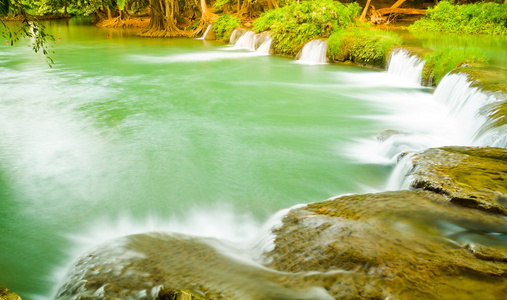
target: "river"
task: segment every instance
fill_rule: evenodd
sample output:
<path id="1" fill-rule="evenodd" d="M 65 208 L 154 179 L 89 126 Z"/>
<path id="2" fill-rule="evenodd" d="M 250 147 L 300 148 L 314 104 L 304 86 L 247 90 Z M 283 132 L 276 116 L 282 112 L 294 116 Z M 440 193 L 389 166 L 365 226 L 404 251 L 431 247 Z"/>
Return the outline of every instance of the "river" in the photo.
<path id="1" fill-rule="evenodd" d="M 341 194 L 384 191 L 396 157 L 375 148 L 375 136 L 386 129 L 409 130 L 431 137 L 445 125 L 449 131 L 427 143 L 402 145 L 396 152 L 467 141 L 454 134 L 460 131 L 459 120 L 447 117 L 448 111 L 442 104 L 432 100 L 431 90 L 392 74 L 343 65 L 301 65 L 289 59 L 236 50 L 217 42 L 192 39 L 146 39 L 118 30 L 97 28 L 75 19 L 69 22 L 59 21 L 48 22 L 48 29 L 58 38 L 53 48 L 56 65 L 49 69 L 43 58 L 21 43 L 13 47 L 0 47 L 0 139 L 0 284 L 20 294 L 23 299 L 51 299 L 69 264 L 87 249 L 116 236 L 155 230 L 214 237 L 240 243 L 258 235 L 263 223 L 278 211 L 297 204 L 319 201 Z"/>

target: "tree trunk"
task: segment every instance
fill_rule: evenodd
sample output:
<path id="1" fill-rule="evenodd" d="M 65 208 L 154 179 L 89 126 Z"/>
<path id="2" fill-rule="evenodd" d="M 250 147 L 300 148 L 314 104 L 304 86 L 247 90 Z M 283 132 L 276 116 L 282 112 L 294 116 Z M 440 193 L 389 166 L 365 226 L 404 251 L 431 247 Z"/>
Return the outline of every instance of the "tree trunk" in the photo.
<path id="1" fill-rule="evenodd" d="M 392 9 L 397 8 L 407 0 L 398 0 L 396 3 L 391 6 Z"/>
<path id="2" fill-rule="evenodd" d="M 371 0 L 368 0 L 364 8 L 359 20 L 362 21 L 364 21 L 365 18 L 369 7 L 371 2 Z"/>

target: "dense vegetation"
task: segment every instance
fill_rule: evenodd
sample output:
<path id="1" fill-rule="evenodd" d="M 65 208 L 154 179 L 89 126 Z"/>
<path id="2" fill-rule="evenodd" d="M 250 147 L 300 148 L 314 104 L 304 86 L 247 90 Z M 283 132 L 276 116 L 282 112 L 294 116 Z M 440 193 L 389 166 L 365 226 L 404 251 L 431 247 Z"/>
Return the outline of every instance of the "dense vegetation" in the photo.
<path id="1" fill-rule="evenodd" d="M 228 41 L 233 30 L 239 26 L 241 22 L 239 18 L 231 16 L 232 15 L 227 14 L 223 14 L 217 19 L 215 21 L 213 25 L 213 30 L 216 36 L 216 39 L 219 40 Z"/>
<path id="2" fill-rule="evenodd" d="M 344 4 L 330 0 L 317 0 L 315 1 L 306 1 L 299 3 L 292 3 L 280 8 L 270 10 L 264 13 L 253 23 L 255 32 L 259 32 L 269 30 L 274 42 L 274 49 L 277 54 L 290 56 L 294 56 L 301 50 L 305 43 L 313 39 L 321 37 L 325 38 L 330 36 L 333 31 L 355 24 L 355 18 L 361 9 L 357 3 Z"/>
<path id="3" fill-rule="evenodd" d="M 353 30 L 348 30 L 342 29 L 335 32 L 329 37 L 328 44 L 328 50 L 327 54 L 330 61 L 342 61 L 349 60 L 359 64 L 366 64 L 380 67 L 384 67 L 390 52 L 395 45 L 402 45 L 402 40 L 396 34 L 389 32 L 368 29 L 364 30 L 358 28 Z"/>
<path id="4" fill-rule="evenodd" d="M 445 47 L 425 56 L 426 63 L 423 72 L 423 77 L 428 79 L 432 76 L 432 80 L 434 84 L 438 84 L 443 77 L 449 72 L 458 67 L 467 64 L 486 62 L 488 60 L 486 55 L 483 50 L 473 47 L 462 47 L 458 48 L 454 47 Z"/>
<path id="5" fill-rule="evenodd" d="M 507 3 L 501 4 L 490 2 L 485 2 L 463 5 L 454 5 L 447 1 L 443 1 L 433 8 L 429 8 L 426 13 L 426 17 L 409 26 L 409 30 L 414 31 L 442 32 L 461 33 L 494 34 L 507 34 Z"/>

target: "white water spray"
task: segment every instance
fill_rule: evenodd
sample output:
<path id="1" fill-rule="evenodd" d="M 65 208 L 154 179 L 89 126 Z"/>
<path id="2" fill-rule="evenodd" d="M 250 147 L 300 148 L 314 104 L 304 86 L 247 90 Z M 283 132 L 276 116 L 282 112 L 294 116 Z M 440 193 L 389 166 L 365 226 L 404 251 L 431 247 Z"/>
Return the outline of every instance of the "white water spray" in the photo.
<path id="1" fill-rule="evenodd" d="M 269 55 L 272 43 L 272 39 L 271 37 L 267 37 L 266 39 L 259 47 L 256 51 L 255 53 L 261 55 Z"/>
<path id="2" fill-rule="evenodd" d="M 399 76 L 409 80 L 414 83 L 421 84 L 422 72 L 425 62 L 415 55 L 411 55 L 409 52 L 403 49 L 397 49 L 392 52 L 389 59 L 387 73 Z"/>
<path id="3" fill-rule="evenodd" d="M 313 40 L 305 44 L 305 45 L 298 55 L 298 63 L 305 64 L 313 65 L 320 64 L 327 64 L 327 41 L 319 40 Z"/>
<path id="4" fill-rule="evenodd" d="M 258 37 L 253 31 L 248 31 L 242 35 L 236 42 L 234 46 L 235 49 L 245 49 L 253 51 L 257 50 L 256 49 L 256 44 Z"/>

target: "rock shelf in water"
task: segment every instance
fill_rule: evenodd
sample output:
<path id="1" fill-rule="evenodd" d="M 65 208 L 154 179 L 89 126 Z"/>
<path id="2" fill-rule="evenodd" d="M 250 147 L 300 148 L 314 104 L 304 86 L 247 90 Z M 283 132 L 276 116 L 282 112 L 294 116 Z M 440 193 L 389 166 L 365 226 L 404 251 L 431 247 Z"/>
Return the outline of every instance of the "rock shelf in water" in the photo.
<path id="1" fill-rule="evenodd" d="M 429 149 L 412 157 L 413 172 L 408 176 L 413 188 L 432 191 L 446 196 L 451 202 L 462 206 L 479 209 L 484 211 L 501 214 L 507 216 L 507 150 L 502 148 L 486 147 L 475 148 L 465 147 L 445 147 L 441 148 Z"/>
<path id="2" fill-rule="evenodd" d="M 354 270 L 372 276 L 367 285 L 357 289 L 355 299 L 501 299 L 507 293 L 507 249 L 495 246 L 487 246 L 477 243 L 483 239 L 489 239 L 483 232 L 495 231 L 502 235 L 507 234 L 507 222 L 503 217 L 468 208 L 452 205 L 444 196 L 426 191 L 399 191 L 373 194 L 344 196 L 292 210 L 283 221 L 283 227 L 276 231 L 275 249 L 269 254 L 272 259 L 271 267 L 286 272 L 320 271 L 334 269 Z M 335 299 L 349 299 L 342 294 L 344 288 L 351 288 L 337 281 L 328 284 L 326 288 Z M 368 288 L 376 293 L 364 293 L 363 289 Z M 491 240 L 490 245 L 496 244 Z"/>

